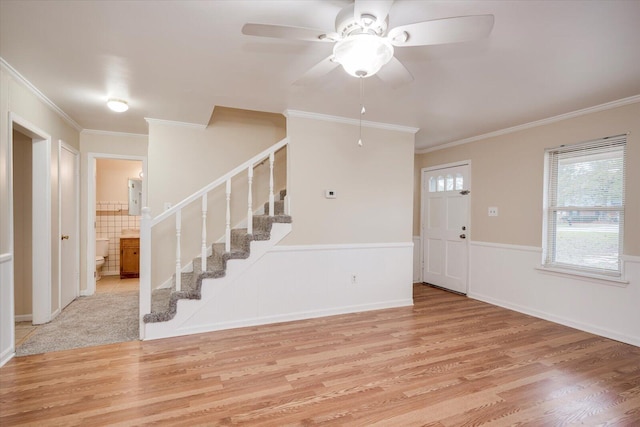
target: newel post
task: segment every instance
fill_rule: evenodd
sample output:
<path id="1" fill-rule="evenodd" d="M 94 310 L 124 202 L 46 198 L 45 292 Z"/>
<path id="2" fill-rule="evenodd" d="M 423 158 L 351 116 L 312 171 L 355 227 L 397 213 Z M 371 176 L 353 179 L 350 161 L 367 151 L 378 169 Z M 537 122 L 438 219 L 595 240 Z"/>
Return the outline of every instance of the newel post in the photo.
<path id="1" fill-rule="evenodd" d="M 152 257 L 151 252 L 151 219 L 150 208 L 144 207 L 141 212 L 140 233 L 140 277 L 139 300 L 139 333 L 140 339 L 144 339 L 144 324 L 143 319 L 144 315 L 151 312 L 151 261 Z"/>

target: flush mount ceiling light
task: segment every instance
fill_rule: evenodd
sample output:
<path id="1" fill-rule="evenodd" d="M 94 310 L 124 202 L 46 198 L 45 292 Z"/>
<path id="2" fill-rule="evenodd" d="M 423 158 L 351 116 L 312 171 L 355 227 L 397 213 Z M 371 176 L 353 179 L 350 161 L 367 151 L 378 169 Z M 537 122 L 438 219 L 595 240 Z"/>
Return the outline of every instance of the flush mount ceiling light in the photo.
<path id="1" fill-rule="evenodd" d="M 346 37 L 335 44 L 333 51 L 334 55 L 333 60 L 341 65 L 348 74 L 357 77 L 369 77 L 376 74 L 382 67 L 390 61 L 394 53 L 394 49 L 391 43 L 386 39 L 376 35 L 370 34 L 355 34 Z"/>
<path id="2" fill-rule="evenodd" d="M 107 105 L 112 111 L 117 112 L 124 112 L 128 110 L 128 104 L 126 101 L 118 99 L 112 99 L 114 98 L 107 100 Z"/>

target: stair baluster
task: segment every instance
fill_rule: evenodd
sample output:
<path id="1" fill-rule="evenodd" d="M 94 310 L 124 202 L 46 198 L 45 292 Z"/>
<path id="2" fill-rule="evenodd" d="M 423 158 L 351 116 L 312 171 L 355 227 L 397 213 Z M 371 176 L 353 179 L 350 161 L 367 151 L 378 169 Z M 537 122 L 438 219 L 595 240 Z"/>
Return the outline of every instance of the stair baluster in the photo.
<path id="1" fill-rule="evenodd" d="M 247 234 L 253 234 L 253 221 L 252 198 L 252 192 L 253 170 L 253 164 L 251 164 L 248 169 L 248 200 L 247 223 Z"/>
<path id="2" fill-rule="evenodd" d="M 207 192 L 202 197 L 202 231 L 201 254 L 201 268 L 202 272 L 207 271 L 207 232 L 206 228 L 207 206 Z"/>
<path id="3" fill-rule="evenodd" d="M 270 173 L 269 188 L 269 216 L 274 216 L 274 179 L 273 175 L 274 167 L 274 152 L 271 152 L 269 156 Z"/>
<path id="4" fill-rule="evenodd" d="M 225 251 L 230 253 L 231 247 L 231 217 L 230 208 L 231 186 L 231 181 L 229 178 L 226 182 L 226 217 L 225 240 Z"/>
<path id="5" fill-rule="evenodd" d="M 176 211 L 176 261 L 175 284 L 175 291 L 181 291 L 181 210 Z"/>

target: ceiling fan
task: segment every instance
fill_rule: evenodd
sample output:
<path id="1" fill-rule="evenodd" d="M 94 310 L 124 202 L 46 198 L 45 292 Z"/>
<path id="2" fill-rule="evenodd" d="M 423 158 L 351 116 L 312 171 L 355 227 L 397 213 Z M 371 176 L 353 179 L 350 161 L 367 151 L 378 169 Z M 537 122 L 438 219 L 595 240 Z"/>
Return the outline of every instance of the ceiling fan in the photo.
<path id="1" fill-rule="evenodd" d="M 335 19 L 335 32 L 289 26 L 252 23 L 245 24 L 242 29 L 242 34 L 254 36 L 334 43 L 333 54 L 326 58 L 306 72 L 295 84 L 309 84 L 341 65 L 348 74 L 361 78 L 369 77 L 377 74 L 381 79 L 395 87 L 412 81 L 413 77 L 403 64 L 394 56 L 394 47 L 420 46 L 470 41 L 490 35 L 494 22 L 494 15 L 475 15 L 429 20 L 388 29 L 388 16 L 394 0 L 355 0 L 353 4 L 347 6 L 340 11 Z"/>

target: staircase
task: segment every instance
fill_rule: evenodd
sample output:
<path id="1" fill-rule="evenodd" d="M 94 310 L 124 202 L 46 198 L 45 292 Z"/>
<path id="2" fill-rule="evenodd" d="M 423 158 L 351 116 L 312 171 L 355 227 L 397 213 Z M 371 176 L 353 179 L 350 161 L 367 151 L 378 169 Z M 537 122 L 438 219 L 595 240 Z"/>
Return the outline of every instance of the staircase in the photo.
<path id="1" fill-rule="evenodd" d="M 288 224 L 292 222 L 291 217 L 284 214 L 284 199 L 287 191 L 283 189 L 280 193 L 280 200 L 274 202 L 274 216 L 269 216 L 269 202 L 264 204 L 264 215 L 253 215 L 253 233 L 249 234 L 247 228 L 231 229 L 231 243 L 229 253 L 225 249 L 225 243 L 216 243 L 211 246 L 211 255 L 207 257 L 206 271 L 202 272 L 202 262 L 200 256 L 192 260 L 193 272 L 181 272 L 181 290 L 177 291 L 175 287 L 176 282 L 174 274 L 172 288 L 157 289 L 152 292 L 151 313 L 145 314 L 143 318 L 144 323 L 166 322 L 174 318 L 176 314 L 179 300 L 200 300 L 202 296 L 203 279 L 216 279 L 225 277 L 227 272 L 227 265 L 229 260 L 245 260 L 251 255 L 251 241 L 269 241 L 271 237 L 271 231 L 274 223 Z"/>
<path id="2" fill-rule="evenodd" d="M 291 231 L 291 218 L 289 214 L 289 200 L 284 189 L 277 200 L 274 194 L 274 171 L 275 153 L 288 148 L 289 140 L 285 138 L 222 176 L 155 217 L 151 217 L 150 209 L 146 207 L 142 209 L 140 232 L 140 339 L 152 339 L 176 336 L 227 328 L 238 320 L 231 301 L 241 301 L 243 296 L 240 285 L 242 276 L 260 259 Z M 269 168 L 269 180 L 268 195 L 256 190 L 263 200 L 268 199 L 264 206 L 264 214 L 256 214 L 253 210 L 253 187 L 254 169 L 268 161 Z M 246 198 L 246 207 L 240 212 L 247 213 L 241 221 L 247 228 L 231 228 L 231 214 L 232 180 L 239 184 L 245 180 L 246 189 L 241 190 L 240 199 Z M 160 236 L 165 245 L 168 237 L 166 233 L 169 220 L 175 221 L 175 256 L 172 261 L 163 250 L 154 255 L 153 232 L 159 224 L 164 224 L 156 236 Z M 208 220 L 211 216 L 225 219 L 223 242 L 211 244 L 211 237 L 207 236 Z M 226 216 L 222 205 L 214 203 L 209 214 L 208 195 L 214 191 L 224 190 L 226 202 Z M 194 223 L 192 214 L 187 222 L 183 224 L 183 211 L 187 206 L 193 212 L 194 205 L 201 206 L 201 223 Z M 159 284 L 152 284 L 152 262 L 156 266 L 153 271 L 160 283 L 165 277 L 172 284 L 170 288 L 152 289 Z M 190 256 L 199 255 L 183 267 L 183 251 Z M 183 225 L 187 232 L 188 239 L 183 239 Z M 170 265 L 175 265 L 175 273 L 171 276 Z M 202 238 L 194 239 L 196 229 Z M 236 220 L 243 218 L 234 210 Z"/>

